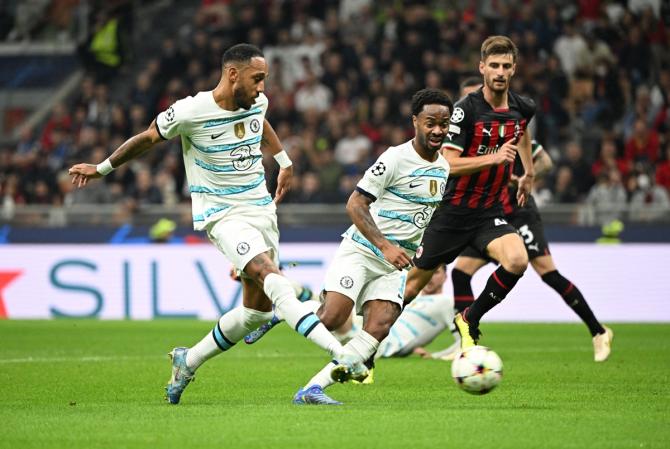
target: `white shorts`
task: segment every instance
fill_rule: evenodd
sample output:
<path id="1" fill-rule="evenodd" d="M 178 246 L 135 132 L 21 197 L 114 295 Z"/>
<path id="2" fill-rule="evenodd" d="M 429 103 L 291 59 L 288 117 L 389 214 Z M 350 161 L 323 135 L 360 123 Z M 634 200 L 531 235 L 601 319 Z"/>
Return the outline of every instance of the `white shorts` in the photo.
<path id="1" fill-rule="evenodd" d="M 402 307 L 407 274 L 405 270 L 397 270 L 379 258 L 360 249 L 348 239 L 344 239 L 340 245 L 327 271 L 324 289 L 340 293 L 352 299 L 356 308 L 356 312 L 360 315 L 364 302 L 372 300 L 387 300 L 398 304 Z"/>
<path id="2" fill-rule="evenodd" d="M 260 214 L 252 217 L 244 215 L 227 216 L 207 227 L 208 237 L 233 265 L 236 269 L 243 270 L 246 266 L 255 256 L 269 251 L 271 259 L 279 267 L 279 256 L 278 252 L 279 238 L 276 215 L 272 214 Z"/>

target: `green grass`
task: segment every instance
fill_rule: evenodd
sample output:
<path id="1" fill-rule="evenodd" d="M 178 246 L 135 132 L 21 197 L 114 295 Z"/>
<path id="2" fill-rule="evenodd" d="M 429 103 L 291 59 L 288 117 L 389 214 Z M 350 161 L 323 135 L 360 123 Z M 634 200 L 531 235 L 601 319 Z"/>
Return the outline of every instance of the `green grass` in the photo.
<path id="1" fill-rule="evenodd" d="M 163 387 L 170 374 L 166 353 L 175 345 L 195 343 L 212 327 L 210 323 L 190 321 L 113 322 L 61 320 L 57 321 L 0 321 L 0 448 L 280 448 L 547 448 L 666 448 L 670 443 L 670 325 L 615 325 L 614 355 L 604 364 L 593 363 L 590 338 L 582 325 L 556 325 L 484 324 L 484 343 L 498 351 L 505 364 L 504 382 L 487 396 L 471 396 L 459 390 L 450 378 L 449 363 L 411 358 L 379 361 L 372 386 L 336 385 L 328 393 L 346 404 L 341 407 L 292 406 L 292 394 L 329 360 L 318 348 L 281 326 L 254 346 L 240 345 L 204 365 L 177 407 L 163 403 Z M 436 349 L 451 343 L 446 335 L 431 346 Z"/>

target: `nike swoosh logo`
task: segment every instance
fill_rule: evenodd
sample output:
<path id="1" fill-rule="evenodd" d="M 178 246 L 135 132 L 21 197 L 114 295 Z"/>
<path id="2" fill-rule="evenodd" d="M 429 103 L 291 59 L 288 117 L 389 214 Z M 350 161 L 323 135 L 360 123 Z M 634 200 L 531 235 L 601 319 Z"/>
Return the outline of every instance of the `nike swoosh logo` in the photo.
<path id="1" fill-rule="evenodd" d="M 211 139 L 216 139 L 218 138 L 225 133 L 225 132 L 225 131 L 218 134 L 213 134 L 209 137 L 211 137 Z"/>
<path id="2" fill-rule="evenodd" d="M 420 183 L 415 183 L 417 184 L 411 183 L 409 184 L 409 188 L 413 188 L 418 187 L 422 184 Z"/>

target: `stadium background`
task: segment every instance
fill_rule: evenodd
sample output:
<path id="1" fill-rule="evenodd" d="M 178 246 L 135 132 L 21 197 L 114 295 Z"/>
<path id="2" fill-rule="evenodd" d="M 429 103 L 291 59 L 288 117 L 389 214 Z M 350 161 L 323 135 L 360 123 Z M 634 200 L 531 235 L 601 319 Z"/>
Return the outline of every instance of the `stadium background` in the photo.
<path id="1" fill-rule="evenodd" d="M 121 0 L 0 0 L 0 448 L 276 448 L 474 448 L 666 448 L 670 439 L 667 399 L 670 395 L 668 264 L 670 260 L 670 113 L 670 6 L 663 0 L 528 1 L 524 0 L 344 1 Z M 444 88 L 455 98 L 459 81 L 476 72 L 479 46 L 485 35 L 509 34 L 522 50 L 514 89 L 533 97 L 539 106 L 533 132 L 554 158 L 555 170 L 535 187 L 558 268 L 579 286 L 599 318 L 615 330 L 613 353 L 607 363 L 594 363 L 589 333 L 560 298 L 529 271 L 502 306 L 495 309 L 483 323 L 484 343 L 497 351 L 505 363 L 504 383 L 490 394 L 476 398 L 459 391 L 449 377 L 449 364 L 412 357 L 380 361 L 372 386 L 335 385 L 330 391 L 345 407 L 296 407 L 289 402 L 299 385 L 326 363 L 322 351 L 282 325 L 254 346 L 241 345 L 203 366 L 178 407 L 165 406 L 162 395 L 169 368 L 165 353 L 176 344 L 191 344 L 210 331 L 214 318 L 239 301 L 239 286 L 228 278 L 229 263 L 199 234 L 193 232 L 178 139 L 169 142 L 84 190 L 73 191 L 65 170 L 75 161 L 99 161 L 177 98 L 215 86 L 222 52 L 230 44 L 248 40 L 264 48 L 270 64 L 269 116 L 296 165 L 293 193 L 279 209 L 282 254 L 288 275 L 317 288 L 347 220 L 342 204 L 365 167 L 387 146 L 403 141 L 412 132 L 407 103 L 413 91 L 425 85 Z M 436 351 L 453 343 L 446 332 L 427 349 Z M 475 292 L 493 267 L 489 265 L 475 280 Z M 270 183 L 277 168 L 268 164 Z"/>

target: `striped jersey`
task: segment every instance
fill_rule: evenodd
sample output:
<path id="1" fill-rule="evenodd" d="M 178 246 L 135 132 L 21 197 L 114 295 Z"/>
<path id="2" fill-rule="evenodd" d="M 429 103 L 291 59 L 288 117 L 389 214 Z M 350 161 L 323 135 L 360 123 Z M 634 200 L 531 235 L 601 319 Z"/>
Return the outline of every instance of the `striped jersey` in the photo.
<path id="1" fill-rule="evenodd" d="M 449 128 L 443 147 L 447 149 L 461 151 L 461 157 L 475 157 L 497 152 L 504 143 L 511 140 L 519 141 L 534 114 L 535 106 L 534 101 L 508 91 L 508 109 L 494 109 L 485 99 L 481 88 L 456 102 L 451 116 Z M 508 183 L 512 168 L 512 164 L 493 166 L 471 174 L 450 178 L 445 192 L 443 204 L 451 212 L 460 215 L 469 215 L 475 211 L 480 218 L 484 216 L 498 216 L 502 214 L 501 195 L 503 188 Z"/>
<path id="2" fill-rule="evenodd" d="M 233 213 L 274 213 L 276 209 L 265 183 L 265 175 L 260 148 L 262 138 L 264 118 L 268 105 L 267 97 L 261 93 L 251 108 L 232 111 L 224 110 L 215 102 L 212 91 L 206 91 L 179 100 L 157 116 L 156 123 L 158 132 L 165 140 L 180 135 L 189 190 L 191 195 L 194 229 L 203 230 L 208 224 Z"/>
<path id="3" fill-rule="evenodd" d="M 402 313 L 390 329 L 390 333 L 380 346 L 383 350 L 382 357 L 400 356 L 410 354 L 415 348 L 429 344 L 452 323 L 454 316 L 454 299 L 444 294 L 420 295 L 404 308 Z"/>
<path id="4" fill-rule="evenodd" d="M 411 140 L 398 146 L 388 148 L 366 172 L 358 184 L 356 190 L 375 200 L 370 207 L 370 212 L 378 228 L 388 240 L 404 249 L 412 258 L 419 245 L 424 231 L 431 219 L 433 212 L 440 202 L 446 186 L 450 167 L 446 159 L 438 152 L 436 160 L 431 163 L 418 155 Z M 383 253 L 364 237 L 354 224 L 342 236 L 351 240 L 364 251 L 371 252 L 383 260 Z"/>

